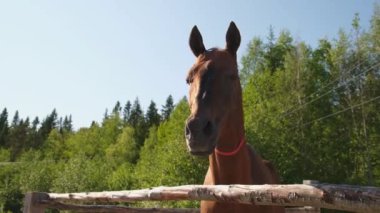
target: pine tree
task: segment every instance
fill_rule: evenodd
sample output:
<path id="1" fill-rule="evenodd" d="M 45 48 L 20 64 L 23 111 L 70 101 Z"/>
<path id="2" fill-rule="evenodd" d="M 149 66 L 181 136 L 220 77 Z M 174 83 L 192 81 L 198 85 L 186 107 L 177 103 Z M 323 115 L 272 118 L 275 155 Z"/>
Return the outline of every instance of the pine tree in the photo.
<path id="1" fill-rule="evenodd" d="M 121 105 L 119 101 L 117 101 L 112 111 L 112 114 L 115 115 L 120 115 L 122 109 Z"/>
<path id="2" fill-rule="evenodd" d="M 57 127 L 57 123 L 58 115 L 55 109 L 54 109 L 50 115 L 49 115 L 42 121 L 40 129 L 38 131 L 39 136 L 39 140 L 37 144 L 35 145 L 39 146 L 43 144 L 44 142 L 48 137 L 51 131 Z"/>
<path id="3" fill-rule="evenodd" d="M 126 125 L 128 121 L 129 121 L 131 113 L 131 108 L 132 106 L 130 101 L 128 100 L 123 109 L 123 121 Z"/>
<path id="4" fill-rule="evenodd" d="M 13 118 L 12 122 L 12 126 L 18 126 L 20 122 L 19 113 L 17 109 L 16 111 Z"/>
<path id="5" fill-rule="evenodd" d="M 131 126 L 135 128 L 143 123 L 144 119 L 143 111 L 142 111 L 140 103 L 138 98 L 136 98 L 134 102 L 130 112 L 130 116 L 128 120 L 128 122 Z"/>
<path id="6" fill-rule="evenodd" d="M 275 44 L 273 44 L 274 35 L 270 35 L 274 32 L 270 31 L 269 39 L 269 43 L 266 46 L 266 53 L 264 56 L 266 63 L 267 69 L 271 71 L 272 73 L 274 72 L 278 69 L 283 69 L 284 67 L 284 62 L 286 53 L 293 47 L 292 42 L 293 40 L 289 32 L 290 31 L 282 30 Z"/>
<path id="7" fill-rule="evenodd" d="M 149 106 L 145 117 L 148 129 L 149 128 L 153 126 L 158 126 L 160 122 L 161 118 L 159 114 L 158 115 L 158 110 L 157 110 L 155 102 L 151 101 L 151 102 Z"/>
<path id="8" fill-rule="evenodd" d="M 274 29 L 272 25 L 270 25 L 269 28 L 269 30 L 267 38 L 268 42 L 267 44 L 268 50 L 274 46 L 276 38 L 275 39 Z"/>
<path id="9" fill-rule="evenodd" d="M 108 109 L 107 107 L 104 113 L 103 120 L 107 120 L 109 117 Z"/>
<path id="10" fill-rule="evenodd" d="M 32 125 L 30 131 L 30 139 L 31 141 L 30 148 L 37 148 L 39 143 L 39 141 L 43 141 L 38 133 L 39 127 L 40 122 L 38 117 L 34 117 L 36 118 L 32 121 Z"/>
<path id="11" fill-rule="evenodd" d="M 6 108 L 5 107 L 0 115 L 0 147 L 5 147 L 5 146 L 7 143 L 9 131 L 8 118 L 8 113 Z"/>
<path id="12" fill-rule="evenodd" d="M 35 118 L 32 123 L 32 129 L 36 131 L 37 131 L 38 127 L 38 126 L 40 122 L 38 117 L 35 117 Z"/>
<path id="13" fill-rule="evenodd" d="M 136 98 L 131 109 L 130 118 L 129 116 L 128 125 L 129 125 L 134 128 L 135 132 L 134 134 L 136 142 L 137 142 L 137 150 L 141 149 L 140 148 L 143 144 L 148 133 L 148 129 L 145 121 L 143 109 L 142 111 L 141 106 L 138 98 Z"/>
<path id="14" fill-rule="evenodd" d="M 11 151 L 10 160 L 14 162 L 17 158 L 22 152 L 24 149 L 28 148 L 29 130 L 29 118 L 28 118 L 24 121 L 22 118 L 21 120 L 18 118 L 18 113 L 16 113 L 17 116 L 13 117 L 15 118 L 10 130 L 9 145 Z"/>
<path id="15" fill-rule="evenodd" d="M 63 121 L 63 130 L 67 132 L 72 132 L 73 130 L 72 120 L 72 116 L 70 114 L 69 116 L 65 116 L 64 120 Z"/>
<path id="16" fill-rule="evenodd" d="M 163 121 L 168 120 L 174 108 L 173 99 L 173 98 L 170 94 L 166 100 L 166 104 L 163 106 L 162 105 L 161 115 Z"/>
<path id="17" fill-rule="evenodd" d="M 57 122 L 57 127 L 60 133 L 63 134 L 63 121 L 64 121 L 63 117 L 59 117 L 58 124 Z"/>

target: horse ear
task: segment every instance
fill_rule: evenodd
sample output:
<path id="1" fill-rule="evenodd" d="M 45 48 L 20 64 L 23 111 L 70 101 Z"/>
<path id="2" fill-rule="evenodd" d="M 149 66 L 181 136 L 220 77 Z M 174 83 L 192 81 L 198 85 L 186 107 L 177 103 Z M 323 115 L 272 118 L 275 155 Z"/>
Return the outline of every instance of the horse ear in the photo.
<path id="1" fill-rule="evenodd" d="M 230 24 L 226 34 L 226 48 L 231 54 L 236 55 L 236 53 L 240 45 L 241 39 L 240 33 L 237 27 L 233 21 Z"/>
<path id="2" fill-rule="evenodd" d="M 200 54 L 205 52 L 205 48 L 203 42 L 203 40 L 201 34 L 198 29 L 197 26 L 194 26 L 192 29 L 189 40 L 189 44 L 192 51 L 197 58 Z"/>

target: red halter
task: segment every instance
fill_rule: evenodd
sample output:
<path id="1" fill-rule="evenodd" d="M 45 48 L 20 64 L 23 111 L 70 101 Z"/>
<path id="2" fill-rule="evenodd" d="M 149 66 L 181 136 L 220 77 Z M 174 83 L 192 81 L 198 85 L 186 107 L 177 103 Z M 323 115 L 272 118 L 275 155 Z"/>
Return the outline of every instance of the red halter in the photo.
<path id="1" fill-rule="evenodd" d="M 237 148 L 234 150 L 230 152 L 225 152 L 221 151 L 216 148 L 215 149 L 215 153 L 223 156 L 232 156 L 238 153 L 241 149 L 245 143 L 245 140 L 243 136 Z"/>

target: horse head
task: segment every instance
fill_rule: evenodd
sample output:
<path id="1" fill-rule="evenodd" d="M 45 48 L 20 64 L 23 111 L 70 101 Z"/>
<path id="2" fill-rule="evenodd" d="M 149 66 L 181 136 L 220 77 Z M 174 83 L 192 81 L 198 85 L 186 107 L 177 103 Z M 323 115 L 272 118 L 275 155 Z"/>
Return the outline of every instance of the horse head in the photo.
<path id="1" fill-rule="evenodd" d="M 231 118 L 233 118 L 235 112 L 241 110 L 241 88 L 238 73 L 238 67 L 236 59 L 236 53 L 241 40 L 239 31 L 235 24 L 231 22 L 226 34 L 226 47 L 223 49 L 214 48 L 208 49 L 205 48 L 201 34 L 195 25 L 192 29 L 189 40 L 190 47 L 196 58 L 195 62 L 189 72 L 186 80 L 189 86 L 189 97 L 188 99 L 191 113 L 186 122 L 185 133 L 188 148 L 191 154 L 196 155 L 210 155 L 218 145 L 218 141 Z"/>

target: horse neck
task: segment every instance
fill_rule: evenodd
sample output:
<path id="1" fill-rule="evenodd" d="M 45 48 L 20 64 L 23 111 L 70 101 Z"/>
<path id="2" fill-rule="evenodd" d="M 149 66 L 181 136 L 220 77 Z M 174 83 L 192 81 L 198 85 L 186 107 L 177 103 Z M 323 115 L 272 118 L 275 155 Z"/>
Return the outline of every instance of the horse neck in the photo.
<path id="1" fill-rule="evenodd" d="M 218 154 L 215 152 L 209 156 L 210 170 L 213 176 L 214 184 L 228 184 L 239 183 L 241 184 L 250 182 L 250 173 L 251 169 L 249 155 L 246 146 L 243 146 L 242 149 L 235 154 L 231 156 L 225 156 Z M 217 149 L 224 152 L 230 152 L 236 149 L 244 138 L 244 131 L 243 112 L 241 100 L 241 93 L 236 96 L 239 100 L 237 103 L 236 108 L 229 111 L 231 112 L 227 116 L 226 121 L 224 126 L 221 130 L 221 135 L 217 142 Z"/>
<path id="2" fill-rule="evenodd" d="M 218 137 L 217 145 L 217 149 L 224 152 L 230 152 L 236 149 L 240 143 L 243 138 L 244 140 L 244 127 L 243 114 L 242 107 L 238 107 L 234 110 L 229 110 L 229 114 L 228 114 L 223 126 L 224 127 L 220 130 L 221 132 L 219 139 Z"/>

